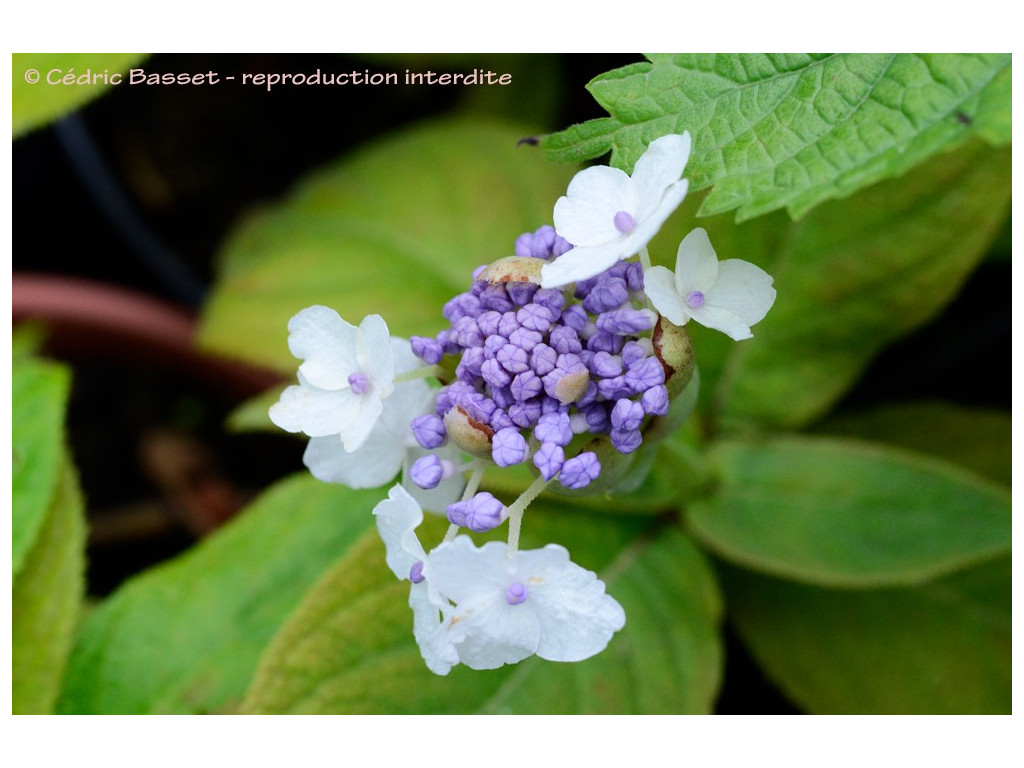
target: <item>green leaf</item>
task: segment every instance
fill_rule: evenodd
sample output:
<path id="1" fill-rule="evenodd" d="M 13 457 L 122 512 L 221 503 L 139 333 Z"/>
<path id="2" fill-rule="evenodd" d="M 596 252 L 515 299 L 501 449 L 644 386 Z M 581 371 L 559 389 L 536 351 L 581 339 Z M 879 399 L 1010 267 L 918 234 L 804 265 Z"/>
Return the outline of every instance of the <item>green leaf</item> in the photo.
<path id="1" fill-rule="evenodd" d="M 443 678 L 427 671 L 412 636 L 407 583 L 396 581 L 384 565 L 383 546 L 373 534 L 334 567 L 309 594 L 265 655 L 243 710 L 255 713 L 472 713 L 481 712 L 570 713 L 708 712 L 720 684 L 721 652 L 717 629 L 721 608 L 713 574 L 697 549 L 675 528 L 651 538 L 644 536 L 637 518 L 589 517 L 583 513 L 559 512 L 556 505 L 539 499 L 529 510 L 523 530 L 525 548 L 559 540 L 569 545 L 575 562 L 601 573 L 611 594 L 623 604 L 628 621 L 603 653 L 579 664 L 558 664 L 531 658 L 518 665 L 479 672 L 458 666 Z M 426 545 L 441 538 L 445 527 L 434 521 L 419 532 Z"/>
<path id="2" fill-rule="evenodd" d="M 72 463 L 65 456 L 59 469 L 56 486 L 41 528 L 13 584 L 12 601 L 12 709 L 15 714 L 50 714 L 54 709 L 72 641 L 72 636 L 84 593 L 85 543 L 86 538 L 83 503 Z"/>
<path id="3" fill-rule="evenodd" d="M 112 83 L 110 78 L 126 83 L 128 70 L 144 58 L 146 54 L 128 53 L 13 53 L 12 101 L 13 133 L 14 138 L 63 116 L 86 103 L 117 83 Z M 63 83 L 63 77 L 71 76 L 75 82 Z M 38 80 L 31 82 L 36 75 Z"/>
<path id="4" fill-rule="evenodd" d="M 473 268 L 513 253 L 516 236 L 550 222 L 554 201 L 564 190 L 570 173 L 550 166 L 539 153 L 515 144 L 525 131 L 510 126 L 465 119 L 426 123 L 383 139 L 302 182 L 284 203 L 249 220 L 230 239 L 221 255 L 220 275 L 201 322 L 199 343 L 211 350 L 292 371 L 296 365 L 287 348 L 287 321 L 303 307 L 319 303 L 333 308 L 356 325 L 366 314 L 381 313 L 395 336 L 430 335 L 443 328 L 442 307 L 448 299 L 469 287 Z"/>
<path id="5" fill-rule="evenodd" d="M 900 403 L 832 417 L 818 426 L 817 430 L 823 433 L 856 437 L 884 442 L 933 455 L 961 465 L 971 471 L 1009 487 L 1012 477 L 1011 446 L 1011 418 L 1008 412 L 967 407 L 938 401 Z"/>
<path id="6" fill-rule="evenodd" d="M 262 650 L 307 589 L 320 575 L 325 567 L 347 551 L 373 523 L 371 510 L 381 491 L 357 491 L 321 483 L 304 474 L 278 483 L 253 503 L 242 515 L 186 554 L 131 580 L 86 618 L 72 656 L 59 709 L 62 713 L 196 713 L 229 711 L 237 704 L 250 680 Z"/>
<path id="7" fill-rule="evenodd" d="M 58 484 L 64 448 L 64 418 L 70 384 L 70 375 L 67 369 L 56 364 L 25 357 L 19 357 L 14 361 L 12 375 L 12 563 L 14 576 L 19 573 L 43 526 Z"/>
<path id="8" fill-rule="evenodd" d="M 938 157 L 900 180 L 884 182 L 844 202 L 827 203 L 797 224 L 778 214 L 735 227 L 721 216 L 707 220 L 707 229 L 720 258 L 740 258 L 757 263 L 774 276 L 778 299 L 766 318 L 753 328 L 754 339 L 735 343 L 720 333 L 689 323 L 703 377 L 704 410 L 714 420 L 798 428 L 819 419 L 852 386 L 878 351 L 933 318 L 954 296 L 981 259 L 1004 219 L 1010 198 L 1010 153 L 973 143 L 956 152 Z"/>
<path id="9" fill-rule="evenodd" d="M 917 583 L 982 560 L 1008 553 L 1012 545 L 1010 494 L 1003 488 L 942 461 L 873 444 L 814 438 L 786 437 L 763 442 L 724 442 L 714 447 L 713 459 L 720 473 L 716 495 L 692 503 L 686 517 L 695 535 L 721 556 L 754 570 L 823 585 L 848 587 Z"/>
<path id="10" fill-rule="evenodd" d="M 741 221 L 785 206 L 795 218 L 827 199 L 844 197 L 882 179 L 898 176 L 919 163 L 976 135 L 997 146 L 1010 142 L 1011 54 L 860 54 L 661 54 L 595 78 L 587 87 L 611 116 L 580 124 L 547 138 L 543 145 L 551 158 L 576 163 L 612 151 L 612 165 L 629 170 L 653 138 L 689 130 L 695 141 L 687 173 L 694 191 L 715 185 L 700 212 L 709 215 L 737 209 Z"/>
<path id="11" fill-rule="evenodd" d="M 740 634 L 771 678 L 800 706 L 815 714 L 1009 714 L 1011 710 L 1011 558 L 1005 557 L 912 588 L 858 591 L 835 591 L 773 579 L 730 568 L 724 569 L 723 576 L 731 617 Z"/>
<path id="12" fill-rule="evenodd" d="M 226 428 L 230 431 L 236 432 L 257 431 L 280 431 L 269 419 L 269 408 L 278 401 L 282 392 L 287 385 L 283 384 L 274 387 L 248 399 L 231 411 L 226 420 Z"/>

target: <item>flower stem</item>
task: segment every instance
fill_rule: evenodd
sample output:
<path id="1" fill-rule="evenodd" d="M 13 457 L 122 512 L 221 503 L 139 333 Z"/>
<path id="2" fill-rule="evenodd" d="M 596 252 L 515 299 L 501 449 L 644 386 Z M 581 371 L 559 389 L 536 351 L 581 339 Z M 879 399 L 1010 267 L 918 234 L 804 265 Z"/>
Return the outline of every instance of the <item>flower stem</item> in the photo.
<path id="1" fill-rule="evenodd" d="M 400 383 L 419 379 L 423 378 L 436 377 L 440 376 L 443 372 L 440 366 L 434 365 L 423 366 L 398 374 L 395 379 L 396 383 Z"/>
<path id="2" fill-rule="evenodd" d="M 638 253 L 642 267 L 645 272 L 650 269 L 652 265 L 648 250 L 645 245 Z"/>
<path id="3" fill-rule="evenodd" d="M 509 515 L 508 519 L 509 523 L 508 547 L 510 553 L 516 552 L 518 548 L 522 517 L 530 503 L 542 492 L 549 482 L 542 477 L 538 477 L 519 497 L 508 509 Z"/>

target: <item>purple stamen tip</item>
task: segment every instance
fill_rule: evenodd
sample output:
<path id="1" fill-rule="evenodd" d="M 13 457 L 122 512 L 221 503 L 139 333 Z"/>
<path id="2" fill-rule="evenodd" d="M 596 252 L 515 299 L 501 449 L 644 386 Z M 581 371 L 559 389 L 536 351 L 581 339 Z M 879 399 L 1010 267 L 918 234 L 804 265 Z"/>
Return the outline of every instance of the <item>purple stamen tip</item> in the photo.
<path id="1" fill-rule="evenodd" d="M 417 561 L 410 567 L 409 580 L 414 584 L 421 583 L 424 579 L 422 572 L 424 564 L 422 561 Z"/>
<path id="2" fill-rule="evenodd" d="M 529 591 L 525 584 L 517 582 L 508 586 L 505 593 L 507 601 L 509 605 L 519 605 L 526 601 L 529 595 Z"/>
<path id="3" fill-rule="evenodd" d="M 686 301 L 689 306 L 695 309 L 699 309 L 704 305 L 705 299 L 705 295 L 700 291 L 691 291 L 686 297 Z"/>
<path id="4" fill-rule="evenodd" d="M 614 225 L 619 232 L 625 235 L 630 233 L 636 228 L 636 222 L 633 216 L 629 213 L 625 211 L 618 211 L 613 218 Z"/>
<path id="5" fill-rule="evenodd" d="M 372 385 L 368 376 L 360 370 L 349 375 L 347 380 L 353 392 L 358 395 L 362 395 L 369 391 Z"/>

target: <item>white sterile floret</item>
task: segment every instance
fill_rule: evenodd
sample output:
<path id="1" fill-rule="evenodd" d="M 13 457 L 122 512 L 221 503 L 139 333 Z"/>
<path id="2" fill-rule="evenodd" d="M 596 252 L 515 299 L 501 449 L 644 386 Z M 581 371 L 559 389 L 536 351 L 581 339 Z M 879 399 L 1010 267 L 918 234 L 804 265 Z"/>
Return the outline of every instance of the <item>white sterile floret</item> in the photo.
<path id="1" fill-rule="evenodd" d="M 755 265 L 739 259 L 730 259 L 719 262 L 705 230 L 698 228 L 689 233 L 679 246 L 675 273 L 659 265 L 646 271 L 644 278 L 644 290 L 651 303 L 660 314 L 676 325 L 683 325 L 691 318 L 702 325 L 721 331 L 735 340 L 752 338 L 750 326 L 763 319 L 773 304 L 776 296 L 772 277 Z"/>
<path id="2" fill-rule="evenodd" d="M 382 412 L 384 402 L 395 390 L 395 364 L 393 347 L 385 321 L 378 315 L 368 315 L 358 328 L 344 321 L 334 310 L 320 305 L 303 309 L 289 321 L 289 348 L 294 356 L 304 361 L 298 368 L 298 385 L 289 386 L 270 410 L 270 418 L 276 425 L 290 432 L 303 432 L 312 437 L 339 435 L 345 451 L 355 451 L 365 442 Z"/>
<path id="3" fill-rule="evenodd" d="M 541 269 L 541 286 L 551 288 L 587 279 L 607 270 L 619 260 L 628 258 L 644 248 L 686 196 L 688 180 L 680 178 L 689 158 L 691 146 L 690 134 L 686 133 L 663 136 L 653 141 L 636 163 L 632 176 L 609 166 L 596 166 L 583 170 L 572 179 L 565 195 L 556 202 L 553 215 L 556 233 L 575 246 Z"/>
<path id="4" fill-rule="evenodd" d="M 618 602 L 605 593 L 605 586 L 594 573 L 571 562 L 567 550 L 552 543 L 541 549 L 511 552 L 505 543 L 491 541 L 478 548 L 467 536 L 460 536 L 433 549 L 422 568 L 432 594 L 440 594 L 455 605 L 444 622 L 447 639 L 455 648 L 460 662 L 474 669 L 489 669 L 520 661 L 534 654 L 551 661 L 580 661 L 604 650 L 614 633 L 624 626 L 626 616 Z"/>
<path id="5" fill-rule="evenodd" d="M 414 567 L 421 567 L 427 558 L 415 530 L 423 522 L 423 514 L 419 505 L 401 485 L 390 488 L 388 499 L 381 501 L 374 509 L 378 531 L 385 545 L 387 565 L 399 579 L 412 581 L 411 574 L 418 579 L 411 584 L 409 604 L 413 611 L 413 633 L 428 668 L 437 674 L 446 675 L 459 661 L 457 653 L 442 630 L 451 608 L 448 604 L 431 595 L 428 584 L 421 574 L 414 573 Z"/>

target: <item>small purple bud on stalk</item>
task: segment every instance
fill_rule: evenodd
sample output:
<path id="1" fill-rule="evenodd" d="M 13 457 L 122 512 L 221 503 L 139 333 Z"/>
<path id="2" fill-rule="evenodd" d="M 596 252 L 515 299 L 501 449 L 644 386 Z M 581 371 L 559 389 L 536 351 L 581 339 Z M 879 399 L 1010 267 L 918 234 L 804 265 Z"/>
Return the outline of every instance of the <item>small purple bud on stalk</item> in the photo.
<path id="1" fill-rule="evenodd" d="M 638 430 L 646 414 L 643 407 L 640 403 L 632 401 L 628 399 L 619 399 L 613 408 L 610 417 L 613 430 Z"/>
<path id="2" fill-rule="evenodd" d="M 566 461 L 559 476 L 559 483 L 570 490 L 577 490 L 586 486 L 600 475 L 601 467 L 596 455 L 592 452 L 585 452 Z"/>
<path id="3" fill-rule="evenodd" d="M 604 277 L 597 283 L 583 302 L 583 307 L 586 311 L 597 314 L 620 308 L 629 298 L 629 293 L 626 283 L 622 278 L 614 277 Z"/>
<path id="4" fill-rule="evenodd" d="M 413 353 L 429 365 L 435 365 L 439 363 L 443 356 L 443 348 L 437 341 L 431 338 L 418 336 L 411 336 L 410 341 Z"/>
<path id="5" fill-rule="evenodd" d="M 492 439 L 492 457 L 495 463 L 502 467 L 508 467 L 521 463 L 526 459 L 528 452 L 528 446 L 526 440 L 516 428 L 506 428 L 495 433 Z"/>
<path id="6" fill-rule="evenodd" d="M 642 443 L 642 436 L 639 430 L 633 429 L 613 429 L 610 434 L 610 439 L 612 444 L 616 450 L 623 454 L 628 454 L 636 450 Z"/>
<path id="7" fill-rule="evenodd" d="M 641 400 L 641 404 L 646 413 L 651 415 L 662 416 L 668 413 L 669 407 L 669 398 L 667 388 L 663 385 L 659 385 L 651 388 L 644 392 Z"/>
<path id="8" fill-rule="evenodd" d="M 409 474 L 414 483 L 421 488 L 430 490 L 437 487 L 440 482 L 451 477 L 454 473 L 454 466 L 451 461 L 441 459 L 434 454 L 418 458 L 410 468 Z"/>
<path id="9" fill-rule="evenodd" d="M 446 509 L 448 519 L 452 523 L 461 527 L 466 527 L 475 532 L 482 532 L 490 530 L 498 526 L 507 517 L 507 508 L 490 493 L 483 492 L 477 494 L 470 499 L 449 504 Z"/>
<path id="10" fill-rule="evenodd" d="M 533 463 L 540 472 L 543 478 L 549 481 L 557 475 L 564 465 L 564 451 L 562 446 L 549 442 L 544 442 L 533 456 Z"/>
<path id="11" fill-rule="evenodd" d="M 571 440 L 573 435 L 568 414 L 559 412 L 545 414 L 540 417 L 534 430 L 534 436 L 543 443 L 552 443 L 559 446 L 566 446 Z"/>

